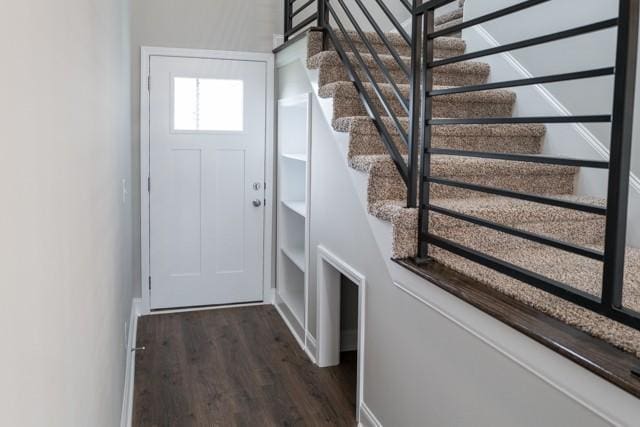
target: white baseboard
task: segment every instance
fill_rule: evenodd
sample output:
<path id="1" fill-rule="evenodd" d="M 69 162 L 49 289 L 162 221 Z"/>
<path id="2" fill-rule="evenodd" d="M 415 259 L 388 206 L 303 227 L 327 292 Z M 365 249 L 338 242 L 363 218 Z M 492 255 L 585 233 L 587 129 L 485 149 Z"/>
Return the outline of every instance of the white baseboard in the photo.
<path id="1" fill-rule="evenodd" d="M 356 328 L 352 330 L 345 330 L 341 331 L 340 344 L 340 352 L 354 351 L 358 350 L 358 332 Z"/>
<path id="2" fill-rule="evenodd" d="M 132 300 L 129 324 L 126 363 L 123 399 L 121 418 L 121 427 L 130 427 L 132 422 L 133 400 L 135 369 L 135 354 L 131 350 L 136 346 L 137 328 L 137 321 L 142 312 L 142 307 L 143 303 L 141 298 L 137 298 Z"/>
<path id="3" fill-rule="evenodd" d="M 305 350 L 308 356 L 312 361 L 313 363 L 317 365 L 317 343 L 314 337 L 307 331 L 306 334 L 306 348 Z"/>
<path id="4" fill-rule="evenodd" d="M 361 402 L 359 413 L 359 420 L 360 420 L 358 425 L 362 427 L 383 427 L 382 423 L 379 421 L 373 413 L 364 402 Z"/>

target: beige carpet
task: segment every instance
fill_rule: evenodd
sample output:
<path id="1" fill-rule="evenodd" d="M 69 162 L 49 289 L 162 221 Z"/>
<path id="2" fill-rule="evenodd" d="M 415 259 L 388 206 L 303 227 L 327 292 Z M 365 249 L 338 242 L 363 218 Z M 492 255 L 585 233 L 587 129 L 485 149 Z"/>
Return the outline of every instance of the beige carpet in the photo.
<path id="1" fill-rule="evenodd" d="M 319 93 L 321 97 L 333 98 L 333 126 L 336 131 L 349 133 L 348 161 L 351 167 L 368 175 L 368 213 L 393 224 L 393 256 L 397 258 L 414 257 L 417 252 L 417 210 L 406 209 L 406 188 L 338 55 L 329 43 L 328 50 L 322 51 L 322 33 L 311 31 L 308 36 L 308 67 L 319 71 Z M 523 230 L 584 246 L 603 250 L 604 218 L 600 216 L 432 184 L 431 191 L 433 205 Z M 430 216 L 430 230 L 437 235 L 528 269 L 594 295 L 599 295 L 601 288 L 601 263 L 432 212 Z M 432 175 L 465 182 L 552 196 L 583 203 L 603 205 L 605 201 L 574 195 L 574 186 L 579 168 L 508 161 L 446 156 L 432 156 Z M 432 248 L 430 255 L 447 266 L 497 289 L 542 311 L 640 357 L 640 332 L 459 257 L 440 249 Z M 405 63 L 404 71 L 376 33 L 366 33 L 367 40 L 375 48 L 377 56 L 372 55 L 356 32 L 338 33 L 338 37 L 353 64 L 358 64 L 355 53 L 349 48 L 349 39 L 371 72 L 376 88 L 359 66 L 357 71 L 373 104 L 383 116 L 383 121 L 400 153 L 406 156 L 407 150 L 399 135 L 399 127 L 406 133 L 408 126 L 407 111 L 396 95 L 396 91 L 408 100 L 409 86 L 405 71 L 410 66 L 409 47 L 399 34 L 389 33 L 389 39 Z M 541 152 L 546 132 L 544 125 L 456 125 L 433 127 L 432 145 L 436 147 L 482 151 L 534 154 Z M 435 117 L 451 118 L 512 116 L 517 95 L 508 89 L 450 95 L 435 98 L 433 107 Z M 488 80 L 491 70 L 487 64 L 475 60 L 441 67 L 434 74 L 434 85 L 441 87 L 480 84 Z M 624 306 L 640 312 L 640 251 L 629 248 L 624 295 Z M 435 58 L 451 57 L 465 52 L 466 43 L 459 37 L 439 37 L 435 42 Z M 462 8 L 436 18 L 436 30 L 462 21 Z M 389 109 L 400 117 L 397 123 L 387 116 L 377 94 L 378 90 L 387 98 Z M 380 62 L 389 69 L 392 80 L 388 81 L 380 70 Z"/>

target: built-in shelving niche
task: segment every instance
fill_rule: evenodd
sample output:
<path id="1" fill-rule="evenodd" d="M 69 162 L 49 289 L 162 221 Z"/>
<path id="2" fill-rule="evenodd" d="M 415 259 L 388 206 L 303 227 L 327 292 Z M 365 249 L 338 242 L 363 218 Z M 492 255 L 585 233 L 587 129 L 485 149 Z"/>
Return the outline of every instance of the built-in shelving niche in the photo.
<path id="1" fill-rule="evenodd" d="M 309 208 L 311 136 L 311 93 L 279 100 L 278 105 L 278 205 L 277 283 L 276 305 L 301 345 L 306 349 L 308 294 L 309 232 Z"/>

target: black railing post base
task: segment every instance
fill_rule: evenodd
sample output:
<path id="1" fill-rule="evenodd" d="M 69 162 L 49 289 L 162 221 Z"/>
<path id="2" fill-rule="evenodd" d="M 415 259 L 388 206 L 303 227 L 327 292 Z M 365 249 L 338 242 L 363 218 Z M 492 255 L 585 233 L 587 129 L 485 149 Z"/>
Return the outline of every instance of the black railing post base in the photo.
<path id="1" fill-rule="evenodd" d="M 429 263 L 433 261 L 433 258 L 428 256 L 424 257 L 422 257 L 418 256 L 414 258 L 415 263 L 419 265 L 423 265 Z"/>

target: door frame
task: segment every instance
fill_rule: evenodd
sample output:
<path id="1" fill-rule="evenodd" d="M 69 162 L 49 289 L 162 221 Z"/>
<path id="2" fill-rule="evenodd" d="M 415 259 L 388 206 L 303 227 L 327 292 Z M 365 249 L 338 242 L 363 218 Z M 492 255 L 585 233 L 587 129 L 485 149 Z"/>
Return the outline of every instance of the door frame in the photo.
<path id="1" fill-rule="evenodd" d="M 274 54 L 268 53 L 175 48 L 141 46 L 140 102 L 140 176 L 141 236 L 140 240 L 141 274 L 140 286 L 142 299 L 142 315 L 151 313 L 150 304 L 149 279 L 150 275 L 150 201 L 148 189 L 148 179 L 150 171 L 150 98 L 149 87 L 150 61 L 152 56 L 229 60 L 260 62 L 266 63 L 266 118 L 265 153 L 265 203 L 263 257 L 263 304 L 272 304 L 275 292 L 274 281 L 275 268 L 274 261 L 274 239 L 275 203 L 274 155 L 275 127 L 275 77 Z"/>

